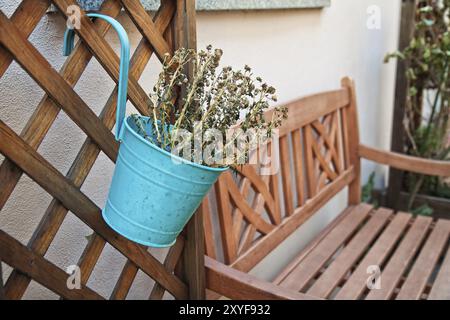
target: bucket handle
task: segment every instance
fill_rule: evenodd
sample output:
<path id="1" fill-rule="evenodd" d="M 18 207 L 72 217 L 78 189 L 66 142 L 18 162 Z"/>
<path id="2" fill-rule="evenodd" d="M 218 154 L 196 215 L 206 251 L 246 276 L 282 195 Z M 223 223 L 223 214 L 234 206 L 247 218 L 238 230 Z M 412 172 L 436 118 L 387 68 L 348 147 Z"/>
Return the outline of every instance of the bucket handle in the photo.
<path id="1" fill-rule="evenodd" d="M 122 25 L 116 20 L 110 16 L 94 13 L 88 13 L 87 16 L 95 18 L 99 18 L 104 20 L 111 24 L 116 31 L 119 37 L 121 45 L 121 51 L 119 72 L 118 93 L 116 113 L 116 132 L 115 136 L 117 141 L 119 141 L 123 122 L 125 117 L 127 98 L 128 75 L 129 71 L 130 49 L 130 43 L 126 32 Z M 64 39 L 63 55 L 66 56 L 70 55 L 71 51 L 73 50 L 74 44 L 75 33 L 74 29 L 69 28 L 65 30 Z"/>

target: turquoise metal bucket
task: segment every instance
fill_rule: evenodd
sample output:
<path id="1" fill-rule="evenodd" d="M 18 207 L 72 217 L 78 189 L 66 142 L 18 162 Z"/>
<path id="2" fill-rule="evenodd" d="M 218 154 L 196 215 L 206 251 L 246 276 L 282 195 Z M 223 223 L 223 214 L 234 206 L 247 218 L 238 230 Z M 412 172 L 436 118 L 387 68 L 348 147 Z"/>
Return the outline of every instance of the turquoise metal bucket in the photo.
<path id="1" fill-rule="evenodd" d="M 225 169 L 210 168 L 192 163 L 180 158 L 173 162 L 175 156 L 154 145 L 137 133 L 134 120 L 129 117 L 123 122 L 120 138 L 121 142 L 119 152 L 106 206 L 103 210 L 103 218 L 115 231 L 136 242 L 154 247 L 165 247 L 173 245 L 177 237 L 219 176 Z M 151 133 L 150 124 L 146 132 Z"/>
<path id="2" fill-rule="evenodd" d="M 123 236 L 135 242 L 152 247 L 167 247 L 174 244 L 177 237 L 200 204 L 221 173 L 228 168 L 212 168 L 193 163 L 177 157 L 146 140 L 138 133 L 135 122 L 131 117 L 125 118 L 129 61 L 129 45 L 128 38 L 124 29 L 118 22 L 110 17 L 98 14 L 87 15 L 104 19 L 111 23 L 118 33 L 121 41 L 121 57 L 117 107 L 116 138 L 120 143 L 119 151 L 115 169 L 105 207 L 102 211 L 103 218 L 110 227 Z M 73 33 L 70 29 L 66 32 L 64 53 L 68 55 L 73 47 Z M 151 136 L 151 121 L 144 121 L 148 124 L 146 130 Z"/>

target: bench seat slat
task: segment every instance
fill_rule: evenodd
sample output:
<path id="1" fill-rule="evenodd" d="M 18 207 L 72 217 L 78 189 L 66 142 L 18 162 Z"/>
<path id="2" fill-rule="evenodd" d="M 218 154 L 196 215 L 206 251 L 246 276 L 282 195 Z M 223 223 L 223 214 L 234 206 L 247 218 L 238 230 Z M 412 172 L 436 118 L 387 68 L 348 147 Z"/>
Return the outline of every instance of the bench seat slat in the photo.
<path id="1" fill-rule="evenodd" d="M 398 300 L 415 300 L 420 299 L 429 279 L 448 240 L 450 229 L 450 221 L 443 220 L 439 220 L 429 237 L 409 274 L 397 297 Z"/>
<path id="2" fill-rule="evenodd" d="M 363 292 L 367 287 L 367 279 L 371 276 L 367 272 L 369 266 L 381 266 L 385 260 L 392 251 L 395 245 L 410 221 L 412 215 L 404 213 L 398 213 L 392 221 L 387 227 L 367 254 L 338 293 L 335 298 L 341 300 L 348 300 L 359 299 Z"/>
<path id="3" fill-rule="evenodd" d="M 301 291 L 340 247 L 348 240 L 371 211 L 372 207 L 364 204 L 361 204 L 353 209 L 353 211 L 337 226 L 333 229 L 325 239 L 318 244 L 314 251 L 313 251 L 303 259 L 281 283 L 281 286 L 299 291 Z"/>
<path id="4" fill-rule="evenodd" d="M 446 257 L 442 265 L 428 298 L 430 300 L 450 300 L 450 248 L 446 252 Z"/>
<path id="5" fill-rule="evenodd" d="M 280 274 L 279 274 L 274 278 L 273 283 L 279 285 L 287 276 L 310 252 L 314 250 L 317 245 L 324 239 L 326 238 L 329 232 L 349 215 L 353 211 L 354 206 L 350 206 L 344 210 L 324 229 L 311 241 L 300 251 L 300 254 L 285 266 Z"/>
<path id="6" fill-rule="evenodd" d="M 390 299 L 400 281 L 402 276 L 417 252 L 427 233 L 427 231 L 431 224 L 432 220 L 430 217 L 419 216 L 415 220 L 397 249 L 381 273 L 382 279 L 382 285 L 380 289 L 371 291 L 366 298 L 368 300 L 379 300 Z"/>
<path id="7" fill-rule="evenodd" d="M 358 233 L 353 238 L 326 270 L 308 291 L 308 294 L 326 299 L 332 292 L 357 260 L 363 255 L 372 242 L 381 231 L 388 221 L 392 214 L 392 210 L 381 209 L 376 212 Z"/>

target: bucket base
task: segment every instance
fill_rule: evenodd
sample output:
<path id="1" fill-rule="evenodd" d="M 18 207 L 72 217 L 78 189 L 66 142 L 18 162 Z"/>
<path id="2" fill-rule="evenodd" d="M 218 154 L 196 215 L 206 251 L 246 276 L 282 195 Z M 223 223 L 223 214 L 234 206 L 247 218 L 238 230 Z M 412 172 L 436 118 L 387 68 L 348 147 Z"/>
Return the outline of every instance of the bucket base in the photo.
<path id="1" fill-rule="evenodd" d="M 102 212 L 102 217 L 109 227 L 119 234 L 128 239 L 134 242 L 150 247 L 159 248 L 163 248 L 170 247 L 174 245 L 176 241 L 176 239 L 170 243 L 166 244 L 157 244 L 149 241 L 145 241 L 141 239 L 138 239 L 130 235 L 127 231 L 117 227 L 116 225 L 112 224 L 108 217 L 105 213 L 105 209 L 103 209 Z"/>

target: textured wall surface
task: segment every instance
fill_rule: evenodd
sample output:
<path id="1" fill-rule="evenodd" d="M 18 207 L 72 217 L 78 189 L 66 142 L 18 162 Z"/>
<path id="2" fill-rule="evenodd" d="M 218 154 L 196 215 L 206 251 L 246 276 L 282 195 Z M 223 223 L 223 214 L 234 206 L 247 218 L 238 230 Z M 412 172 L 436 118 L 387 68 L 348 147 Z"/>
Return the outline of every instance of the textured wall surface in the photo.
<path id="1" fill-rule="evenodd" d="M 197 0 L 196 4 L 197 10 L 239 10 L 243 9 L 248 10 L 294 8 L 316 8 L 330 5 L 330 0 L 243 0 Z M 84 10 L 98 10 L 104 0 L 77 0 Z M 147 10 L 156 10 L 159 6 L 160 0 L 141 0 L 141 2 Z"/>
<path id="2" fill-rule="evenodd" d="M 320 10 L 284 10 L 216 12 L 201 12 L 198 16 L 198 28 L 199 48 L 211 44 L 224 50 L 223 62 L 239 68 L 248 63 L 258 73 L 277 88 L 281 102 L 318 91 L 339 87 L 340 78 L 346 74 L 356 80 L 358 96 L 361 138 L 364 143 L 387 149 L 389 144 L 394 86 L 395 64 L 383 65 L 383 58 L 386 53 L 397 48 L 400 0 L 341 0 L 332 1 L 331 7 Z M 0 228 L 26 244 L 52 198 L 25 175 L 20 181 L 12 196 L 0 214 Z M 14 62 L 0 82 L 0 118 L 16 131 L 20 132 L 43 95 L 43 90 Z M 65 175 L 85 138 L 84 133 L 62 112 L 39 149 L 40 153 Z M 261 277 L 270 279 L 304 244 L 333 218 L 345 204 L 345 193 L 311 220 L 259 266 L 253 272 Z M 46 256 L 63 269 L 76 263 L 87 242 L 86 237 L 92 232 L 70 212 Z M 65 22 L 58 14 L 47 14 L 29 39 L 58 71 L 65 59 L 62 55 L 62 45 Z M 75 89 L 95 112 L 100 112 L 113 88 L 113 82 L 94 58 Z M 88 284 L 108 297 L 117 278 L 125 261 L 121 254 L 109 247 L 104 252 Z M 102 153 L 82 188 L 101 208 L 104 204 L 114 165 Z M 145 298 L 149 295 L 151 279 L 140 273 L 128 298 Z M 159 71 L 159 64 L 153 59 L 140 82 L 146 90 L 150 90 Z M 24 297 L 32 299 L 57 298 L 51 293 L 34 282 Z M 120 20 L 129 32 L 133 48 L 140 41 L 140 35 L 126 16 L 122 16 Z M 20 0 L 0 0 L 0 9 L 10 17 Z M 383 184 L 384 170 L 369 163 L 363 163 L 364 179 L 374 170 L 380 173 L 378 183 Z M 381 28 L 368 28 L 367 24 L 373 17 L 381 19 Z M 112 32 L 107 38 L 118 51 L 118 40 Z M 165 251 L 160 249 L 156 254 L 162 257 Z M 4 266 L 5 276 L 11 271 Z"/>

